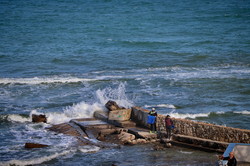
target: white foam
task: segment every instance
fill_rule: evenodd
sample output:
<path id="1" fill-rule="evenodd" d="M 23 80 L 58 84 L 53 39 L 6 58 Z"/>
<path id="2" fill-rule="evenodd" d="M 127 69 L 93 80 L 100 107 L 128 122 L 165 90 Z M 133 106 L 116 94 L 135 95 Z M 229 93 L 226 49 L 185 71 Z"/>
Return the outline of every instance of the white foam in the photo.
<path id="1" fill-rule="evenodd" d="M 189 152 L 180 150 L 179 152 L 185 154 L 192 154 L 194 152 Z"/>
<path id="2" fill-rule="evenodd" d="M 96 95 L 97 99 L 100 103 L 101 105 L 105 105 L 109 100 L 112 100 L 116 102 L 119 106 L 124 106 L 122 107 L 128 108 L 132 106 L 133 106 L 133 102 L 128 99 L 126 95 L 126 92 L 125 83 L 120 83 L 117 88 L 114 88 L 108 87 L 104 89 L 100 90 L 100 89 L 96 91 Z"/>
<path id="3" fill-rule="evenodd" d="M 191 114 L 187 114 L 173 113 L 171 113 L 167 114 L 171 116 L 171 117 L 184 119 L 189 118 L 194 119 L 198 117 L 207 117 L 211 114 L 209 113 L 203 113 Z"/>
<path id="4" fill-rule="evenodd" d="M 89 146 L 85 146 L 79 147 L 79 150 L 84 153 L 93 153 L 98 151 L 102 148 L 96 146 L 92 146 L 88 145 Z"/>
<path id="5" fill-rule="evenodd" d="M 155 105 L 149 106 L 151 105 L 145 105 L 146 108 L 155 107 L 168 108 L 172 109 L 176 109 L 176 107 L 174 105 L 170 104 L 157 104 L 159 105 Z"/>
<path id="6" fill-rule="evenodd" d="M 0 84 L 33 84 L 41 84 L 50 83 L 48 84 L 55 83 L 75 83 L 80 82 L 95 81 L 95 79 L 92 79 L 80 78 L 68 76 L 69 77 L 58 76 L 54 76 L 52 77 L 42 77 L 24 78 L 0 78 Z"/>
<path id="7" fill-rule="evenodd" d="M 71 120 L 71 119 L 82 118 L 89 118 L 93 117 L 93 113 L 96 111 L 99 111 L 104 109 L 103 106 L 98 103 L 90 104 L 88 104 L 84 102 L 80 102 L 80 103 L 75 104 L 72 106 L 66 107 L 64 111 L 62 112 L 54 112 L 46 113 L 47 121 L 48 123 L 53 124 L 57 124 L 67 122 Z"/>
<path id="8" fill-rule="evenodd" d="M 141 80 L 144 79 L 160 78 L 176 80 L 184 79 L 203 78 L 233 78 L 237 77 L 241 78 L 245 78 L 245 77 L 249 78 L 250 71 L 248 66 L 224 64 L 220 66 L 196 67 L 185 67 L 175 66 L 171 67 L 153 68 L 148 68 L 135 70 L 117 71 L 119 70 L 109 71 L 96 71 L 91 73 L 96 76 L 93 78 L 84 78 L 67 75 L 56 76 L 44 77 L 22 78 L 0 78 L 0 84 L 27 84 L 60 83 L 69 83 L 86 82 L 100 80 L 115 79 L 125 78 Z M 105 73 L 105 75 L 97 76 L 102 73 Z"/>
<path id="9" fill-rule="evenodd" d="M 120 106 L 126 107 L 127 108 L 132 106 L 133 105 L 131 101 L 130 102 L 126 96 L 125 89 L 125 84 L 121 82 L 118 87 L 113 89 L 109 87 L 106 88 L 101 90 L 99 88 L 96 93 L 96 97 L 98 102 L 91 104 L 89 104 L 85 102 L 84 101 L 65 108 L 62 112 L 54 112 L 46 113 L 47 121 L 48 123 L 53 124 L 57 124 L 67 122 L 71 120 L 71 119 L 82 118 L 89 118 L 93 117 L 94 112 L 97 111 L 104 111 L 106 110 L 105 105 L 109 100 L 113 100 L 114 101 Z"/>
<path id="10" fill-rule="evenodd" d="M 4 166 L 15 165 L 23 166 L 27 165 L 31 165 L 40 164 L 44 162 L 49 161 L 55 158 L 59 158 L 57 157 L 65 155 L 72 153 L 73 153 L 77 150 L 66 150 L 68 151 L 64 151 L 60 153 L 56 153 L 48 156 L 38 157 L 40 158 L 35 158 L 28 160 L 12 160 L 5 162 L 0 162 L 0 165 Z"/>
<path id="11" fill-rule="evenodd" d="M 250 111 L 245 110 L 243 111 L 234 111 L 234 113 L 241 114 L 250 115 Z"/>
<path id="12" fill-rule="evenodd" d="M 20 115 L 16 114 L 10 114 L 9 116 L 8 114 L 7 120 L 10 121 L 16 122 L 23 123 L 31 121 L 30 117 L 24 117 Z"/>

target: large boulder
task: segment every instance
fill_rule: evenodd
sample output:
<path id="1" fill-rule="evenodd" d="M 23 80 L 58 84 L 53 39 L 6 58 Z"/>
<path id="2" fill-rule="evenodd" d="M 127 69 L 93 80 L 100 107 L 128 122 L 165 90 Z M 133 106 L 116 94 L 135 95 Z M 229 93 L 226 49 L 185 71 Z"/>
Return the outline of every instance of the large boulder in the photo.
<path id="1" fill-rule="evenodd" d="M 44 122 L 42 123 L 47 123 L 47 119 L 45 115 L 39 114 L 41 115 L 32 114 L 32 122 L 37 123 Z"/>
<path id="2" fill-rule="evenodd" d="M 127 125 L 129 126 L 130 125 L 135 126 L 136 124 L 127 120 L 130 120 L 131 114 L 131 109 L 119 109 L 121 110 L 111 111 L 110 111 L 108 116 L 108 120 L 111 120 L 120 121 L 120 122 L 118 122 L 114 123 L 116 122 L 112 123 L 117 126 L 124 127 Z M 124 121 L 128 121 L 128 122 L 125 122 Z M 121 121 L 123 121 L 123 122 L 122 123 Z"/>
<path id="3" fill-rule="evenodd" d="M 139 144 L 144 144 L 148 143 L 148 141 L 144 139 L 139 138 L 139 139 L 132 140 L 131 143 L 132 145 Z"/>
<path id="4" fill-rule="evenodd" d="M 119 107 L 118 105 L 115 101 L 109 100 L 105 105 L 105 106 L 109 111 L 120 110 L 118 109 L 123 109 L 123 107 Z"/>
<path id="5" fill-rule="evenodd" d="M 131 143 L 134 139 L 135 141 L 135 135 L 125 132 L 122 132 L 118 135 L 118 139 L 124 144 L 128 144 Z"/>
<path id="6" fill-rule="evenodd" d="M 48 145 L 35 143 L 26 143 L 25 146 L 25 148 L 41 148 L 48 147 Z"/>

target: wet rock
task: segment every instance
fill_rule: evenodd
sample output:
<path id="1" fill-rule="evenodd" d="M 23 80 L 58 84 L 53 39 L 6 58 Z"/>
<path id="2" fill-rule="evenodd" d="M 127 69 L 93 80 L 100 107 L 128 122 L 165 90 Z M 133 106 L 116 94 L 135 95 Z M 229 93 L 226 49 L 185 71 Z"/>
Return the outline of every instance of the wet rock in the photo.
<path id="1" fill-rule="evenodd" d="M 152 148 L 156 151 L 158 151 L 165 150 L 165 149 L 161 144 L 157 144 Z"/>
<path id="2" fill-rule="evenodd" d="M 99 132 L 104 135 L 108 135 L 118 133 L 117 129 L 103 129 Z M 120 132 L 119 131 L 119 133 L 120 133 Z"/>
<path id="3" fill-rule="evenodd" d="M 135 144 L 146 144 L 148 141 L 144 139 L 139 138 L 139 139 L 134 140 L 135 142 Z"/>
<path id="4" fill-rule="evenodd" d="M 118 136 L 118 139 L 124 144 L 130 144 L 134 139 L 135 141 L 135 135 L 125 132 L 121 132 Z"/>
<path id="5" fill-rule="evenodd" d="M 105 106 L 109 111 L 120 110 L 118 109 L 123 109 L 123 107 L 119 107 L 118 105 L 115 101 L 109 100 L 105 105 Z"/>
<path id="6" fill-rule="evenodd" d="M 39 114 L 41 115 L 32 114 L 32 122 L 37 123 L 44 122 L 42 123 L 47 123 L 47 119 L 45 115 Z"/>
<path id="7" fill-rule="evenodd" d="M 164 145 L 168 148 L 171 148 L 172 146 L 172 144 L 170 143 L 166 143 L 166 145 Z"/>
<path id="8" fill-rule="evenodd" d="M 48 147 L 48 145 L 35 143 L 26 143 L 25 146 L 25 148 L 41 148 Z"/>
<path id="9" fill-rule="evenodd" d="M 106 139 L 104 134 L 101 133 L 103 132 L 99 132 L 97 138 L 96 139 L 100 141 L 105 141 Z"/>

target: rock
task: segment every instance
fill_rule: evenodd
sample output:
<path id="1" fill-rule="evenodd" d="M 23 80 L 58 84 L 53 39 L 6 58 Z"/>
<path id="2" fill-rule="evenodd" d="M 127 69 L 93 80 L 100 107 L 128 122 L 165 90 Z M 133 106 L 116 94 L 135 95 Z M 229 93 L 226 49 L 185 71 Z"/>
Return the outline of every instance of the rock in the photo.
<path id="1" fill-rule="evenodd" d="M 124 109 L 120 107 L 119 107 L 117 103 L 115 101 L 109 100 L 105 105 L 106 108 L 110 111 L 119 110 L 120 109 Z"/>
<path id="2" fill-rule="evenodd" d="M 100 132 L 99 131 L 97 138 L 96 139 L 100 141 L 105 141 L 106 140 L 105 135 Z"/>
<path id="3" fill-rule="evenodd" d="M 158 151 L 165 150 L 163 146 L 158 144 L 157 144 L 152 148 L 156 151 Z"/>
<path id="4" fill-rule="evenodd" d="M 148 143 L 148 141 L 144 139 L 138 138 L 140 139 L 135 139 L 130 142 L 128 142 L 128 144 L 133 145 L 140 144 L 144 144 Z"/>
<path id="5" fill-rule="evenodd" d="M 139 138 L 139 139 L 136 140 L 137 144 L 146 144 L 147 142 L 147 140 Z"/>
<path id="6" fill-rule="evenodd" d="M 116 133 L 117 134 L 118 133 L 117 129 L 103 129 L 99 132 L 105 136 L 106 135 L 115 134 Z M 119 133 L 120 133 L 120 132 L 119 131 Z"/>
<path id="7" fill-rule="evenodd" d="M 168 148 L 172 147 L 172 144 L 170 143 L 166 143 L 166 147 Z"/>
<path id="8" fill-rule="evenodd" d="M 123 132 L 122 132 L 118 135 L 118 139 L 124 144 L 130 143 L 135 139 L 135 135 L 129 133 Z"/>
<path id="9" fill-rule="evenodd" d="M 37 123 L 41 122 L 46 123 L 47 123 L 47 119 L 45 115 L 39 114 L 41 115 L 32 114 L 32 122 Z"/>
<path id="10" fill-rule="evenodd" d="M 25 148 L 39 148 L 48 147 L 48 145 L 35 143 L 26 143 L 25 146 Z"/>

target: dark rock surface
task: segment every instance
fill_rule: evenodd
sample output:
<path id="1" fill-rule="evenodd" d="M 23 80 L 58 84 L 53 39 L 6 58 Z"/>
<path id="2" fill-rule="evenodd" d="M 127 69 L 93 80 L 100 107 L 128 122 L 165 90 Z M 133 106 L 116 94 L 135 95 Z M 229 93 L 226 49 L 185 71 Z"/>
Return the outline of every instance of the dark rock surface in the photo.
<path id="1" fill-rule="evenodd" d="M 35 143 L 26 143 L 25 146 L 25 148 L 31 149 L 32 148 L 41 148 L 48 147 L 48 145 Z"/>
<path id="2" fill-rule="evenodd" d="M 39 114 L 41 115 L 32 114 L 32 122 L 37 123 L 44 122 L 42 123 L 47 123 L 47 119 L 45 115 Z"/>
<path id="3" fill-rule="evenodd" d="M 117 103 L 115 101 L 109 100 L 105 105 L 106 108 L 110 111 L 118 110 L 121 109 L 125 109 L 123 107 L 119 107 Z"/>

